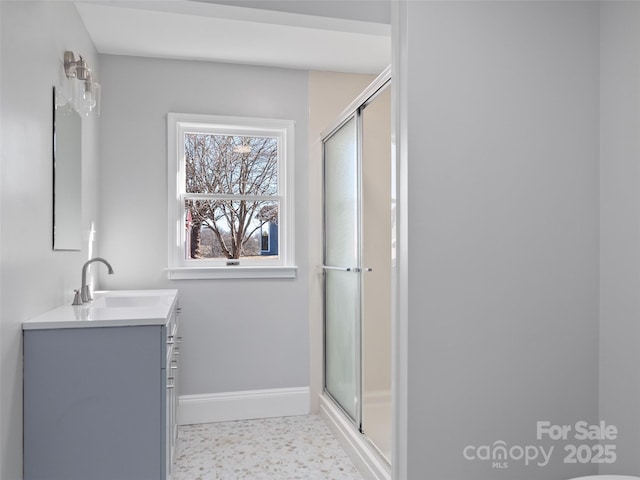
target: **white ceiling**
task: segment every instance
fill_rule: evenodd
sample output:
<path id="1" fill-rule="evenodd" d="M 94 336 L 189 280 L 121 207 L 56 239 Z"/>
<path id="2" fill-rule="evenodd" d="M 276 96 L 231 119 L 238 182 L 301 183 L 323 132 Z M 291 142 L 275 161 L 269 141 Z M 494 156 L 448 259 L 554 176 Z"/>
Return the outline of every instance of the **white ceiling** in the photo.
<path id="1" fill-rule="evenodd" d="M 237 63 L 303 69 L 378 74 L 391 62 L 391 43 L 390 26 L 385 24 L 299 14 L 270 10 L 232 6 L 186 0 L 173 0 L 135 1 L 96 2 L 80 1 L 74 2 L 99 53 L 108 54 Z"/>

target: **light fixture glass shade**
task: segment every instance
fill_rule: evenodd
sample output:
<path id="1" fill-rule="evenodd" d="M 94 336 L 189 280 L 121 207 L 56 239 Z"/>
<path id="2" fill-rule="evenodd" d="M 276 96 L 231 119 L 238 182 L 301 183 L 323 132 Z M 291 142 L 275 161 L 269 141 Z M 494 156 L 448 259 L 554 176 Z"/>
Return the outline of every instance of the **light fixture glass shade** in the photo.
<path id="1" fill-rule="evenodd" d="M 100 85 L 95 81 L 95 77 L 92 71 L 88 66 L 86 61 L 80 56 L 78 60 L 75 59 L 75 55 L 70 51 L 66 51 L 64 57 L 64 68 L 66 77 L 68 80 L 68 96 L 73 107 L 79 114 L 86 116 L 98 116 L 100 112 L 100 102 L 101 90 Z"/>
<path id="2" fill-rule="evenodd" d="M 90 110 L 95 107 L 96 103 L 94 92 L 92 87 L 89 83 L 89 85 L 85 85 L 85 89 L 83 94 L 82 103 L 83 101 L 83 106 Z"/>
<path id="3" fill-rule="evenodd" d="M 78 112 L 82 115 L 87 116 L 98 116 L 100 111 L 100 95 L 101 91 L 99 83 L 93 82 L 88 82 L 76 81 L 76 91 L 74 97 L 74 103 Z"/>
<path id="4" fill-rule="evenodd" d="M 93 84 L 93 92 L 95 103 L 92 109 L 92 115 L 98 116 L 100 115 L 101 103 L 101 86 L 99 83 L 95 82 Z"/>
<path id="5" fill-rule="evenodd" d="M 74 76 L 70 80 L 70 95 L 71 93 L 70 99 L 74 109 L 80 113 L 80 107 L 81 109 L 83 95 L 84 93 L 83 82 L 79 82 Z"/>

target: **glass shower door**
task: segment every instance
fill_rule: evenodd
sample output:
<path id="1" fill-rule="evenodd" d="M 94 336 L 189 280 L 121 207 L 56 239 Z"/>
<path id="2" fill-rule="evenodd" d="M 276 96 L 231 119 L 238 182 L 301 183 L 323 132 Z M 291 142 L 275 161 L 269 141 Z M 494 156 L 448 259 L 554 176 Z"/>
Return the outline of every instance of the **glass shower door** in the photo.
<path id="1" fill-rule="evenodd" d="M 361 278 L 360 274 L 359 195 L 359 177 L 357 117 L 354 115 L 343 123 L 324 143 L 324 184 L 325 212 L 324 216 L 325 238 L 324 264 L 325 284 L 325 389 L 360 428 L 361 404 L 360 298 Z"/>

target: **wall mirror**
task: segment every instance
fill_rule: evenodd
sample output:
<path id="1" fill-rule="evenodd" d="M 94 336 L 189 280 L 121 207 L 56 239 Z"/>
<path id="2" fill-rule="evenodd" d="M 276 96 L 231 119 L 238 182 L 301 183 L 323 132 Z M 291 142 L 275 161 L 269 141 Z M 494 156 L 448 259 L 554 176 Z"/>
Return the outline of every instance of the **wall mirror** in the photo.
<path id="1" fill-rule="evenodd" d="M 54 86 L 53 94 L 53 250 L 81 250 L 82 244 L 81 224 L 82 220 L 81 201 L 81 119 L 78 113 L 60 91 Z"/>

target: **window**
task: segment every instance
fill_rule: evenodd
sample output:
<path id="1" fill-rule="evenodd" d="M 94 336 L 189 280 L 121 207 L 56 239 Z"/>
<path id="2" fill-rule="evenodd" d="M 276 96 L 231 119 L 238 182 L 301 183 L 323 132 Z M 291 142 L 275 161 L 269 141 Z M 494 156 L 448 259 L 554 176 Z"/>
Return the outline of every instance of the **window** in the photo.
<path id="1" fill-rule="evenodd" d="M 177 114 L 170 113 L 168 117 L 169 239 L 169 278 L 233 278 L 294 277 L 296 268 L 293 264 L 292 208 L 293 121 L 280 120 Z"/>

